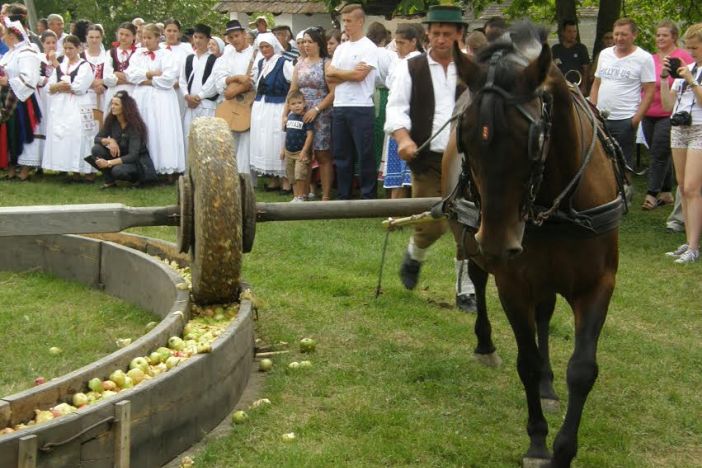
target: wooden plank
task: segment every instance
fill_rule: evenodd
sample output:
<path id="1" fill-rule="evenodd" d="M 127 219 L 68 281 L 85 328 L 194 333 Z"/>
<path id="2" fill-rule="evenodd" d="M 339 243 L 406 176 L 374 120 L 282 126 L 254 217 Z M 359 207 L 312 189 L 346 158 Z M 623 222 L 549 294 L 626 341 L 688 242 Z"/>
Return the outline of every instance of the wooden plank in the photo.
<path id="1" fill-rule="evenodd" d="M 114 435 L 115 439 L 114 448 L 114 468 L 129 468 L 130 460 L 130 448 L 131 440 L 130 436 L 131 420 L 131 408 L 129 400 L 118 402 L 115 406 L 115 413 L 116 421 L 114 427 Z"/>
<path id="2" fill-rule="evenodd" d="M 0 429 L 3 429 L 9 425 L 11 421 L 11 408 L 10 404 L 6 401 L 0 399 Z"/>
<path id="3" fill-rule="evenodd" d="M 364 218 L 376 218 L 406 216 L 422 213 L 441 201 L 439 197 L 429 198 L 374 200 L 363 200 L 320 202 L 309 202 L 297 204 L 283 203 L 256 203 L 256 222 L 279 221 L 339 219 Z"/>
<path id="4" fill-rule="evenodd" d="M 36 435 L 29 435 L 19 439 L 19 453 L 18 468 L 35 468 L 37 463 L 37 455 L 38 441 Z"/>
<path id="5" fill-rule="evenodd" d="M 84 205 L 50 205 L 0 208 L 0 237 L 9 236 L 29 235 L 94 233 L 99 232 L 118 232 L 131 227 L 142 226 L 178 225 L 178 209 L 175 205 L 163 207 L 128 207 L 122 204 L 86 204 Z"/>

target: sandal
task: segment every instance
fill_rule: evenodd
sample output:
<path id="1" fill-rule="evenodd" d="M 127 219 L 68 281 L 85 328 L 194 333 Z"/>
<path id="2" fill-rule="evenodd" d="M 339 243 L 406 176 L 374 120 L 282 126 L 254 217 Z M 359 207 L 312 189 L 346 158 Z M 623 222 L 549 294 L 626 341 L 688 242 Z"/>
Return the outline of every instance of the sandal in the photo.
<path id="1" fill-rule="evenodd" d="M 674 199 L 671 193 L 669 192 L 661 192 L 658 196 L 658 206 L 664 206 L 674 204 Z"/>
<path id="2" fill-rule="evenodd" d="M 641 208 L 648 211 L 657 208 L 659 205 L 659 201 L 654 197 L 650 195 L 646 195 L 646 196 L 643 203 Z"/>

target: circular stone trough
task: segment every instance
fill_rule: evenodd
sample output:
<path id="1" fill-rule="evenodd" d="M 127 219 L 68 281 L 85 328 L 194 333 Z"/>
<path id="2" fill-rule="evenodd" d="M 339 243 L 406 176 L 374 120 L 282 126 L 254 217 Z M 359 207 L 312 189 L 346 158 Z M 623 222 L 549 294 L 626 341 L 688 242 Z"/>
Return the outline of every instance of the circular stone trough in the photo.
<path id="1" fill-rule="evenodd" d="M 0 464 L 3 468 L 18 467 L 152 467 L 161 466 L 194 444 L 226 417 L 237 403 L 248 381 L 254 357 L 254 337 L 252 303 L 242 299 L 237 317 L 214 342 L 210 353 L 195 355 L 163 374 L 71 414 L 0 437 Z M 0 250 L 0 269 L 8 271 L 40 270 L 66 280 L 77 281 L 148 310 L 161 318 L 160 323 L 152 330 L 129 345 L 89 365 L 36 387 L 0 399 L 0 428 L 25 422 L 33 417 L 35 409 L 45 410 L 70 398 L 74 393 L 84 391 L 88 381 L 95 376 L 105 380 L 114 369 L 126 369 L 133 358 L 165 345 L 170 336 L 180 335 L 190 316 L 189 291 L 177 286 L 185 282 L 178 274 L 151 255 L 156 255 L 182 262 L 184 257 L 178 258 L 173 244 L 132 235 L 120 235 L 97 238 L 69 235 L 12 237 L 6 242 L 14 248 Z"/>

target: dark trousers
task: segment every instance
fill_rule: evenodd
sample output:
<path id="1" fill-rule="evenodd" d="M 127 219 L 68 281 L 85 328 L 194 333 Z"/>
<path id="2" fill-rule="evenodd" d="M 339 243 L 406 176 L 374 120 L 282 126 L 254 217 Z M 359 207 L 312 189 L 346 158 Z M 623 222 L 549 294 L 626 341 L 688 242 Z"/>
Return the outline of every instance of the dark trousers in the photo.
<path id="1" fill-rule="evenodd" d="M 648 171 L 648 185 L 647 192 L 651 195 L 655 196 L 661 192 L 671 192 L 673 184 L 673 179 L 671 157 L 670 132 L 671 128 L 669 117 L 645 117 L 642 122 L 643 131 L 648 145 L 651 159 Z"/>
<path id="2" fill-rule="evenodd" d="M 136 163 L 127 163 L 114 166 L 111 168 L 106 168 L 101 170 L 106 184 L 113 184 L 117 180 L 123 180 L 131 182 L 136 182 L 140 178 Z M 112 158 L 108 149 L 101 145 L 94 145 L 91 151 L 91 155 L 108 160 Z"/>
<path id="3" fill-rule="evenodd" d="M 361 197 L 365 199 L 376 199 L 377 171 L 374 154 L 373 134 L 374 112 L 374 107 L 333 107 L 332 140 L 333 154 L 336 167 L 338 198 L 344 200 L 351 199 L 354 164 L 355 159 L 358 158 L 359 162 Z"/>
<path id="4" fill-rule="evenodd" d="M 617 141 L 621 148 L 627 165 L 631 168 L 633 168 L 633 157 L 636 140 L 636 128 L 632 127 L 632 118 L 620 120 L 606 120 L 605 122 L 607 129 L 613 138 Z"/>

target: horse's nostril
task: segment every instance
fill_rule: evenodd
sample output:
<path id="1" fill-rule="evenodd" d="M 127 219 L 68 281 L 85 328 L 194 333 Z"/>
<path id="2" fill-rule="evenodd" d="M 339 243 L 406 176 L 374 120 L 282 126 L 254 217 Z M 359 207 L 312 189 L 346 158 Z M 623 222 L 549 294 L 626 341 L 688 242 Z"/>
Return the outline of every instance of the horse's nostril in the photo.
<path id="1" fill-rule="evenodd" d="M 513 247 L 515 248 L 510 248 L 506 250 L 507 258 L 513 258 L 517 256 L 522 253 L 523 249 L 522 247 Z"/>

